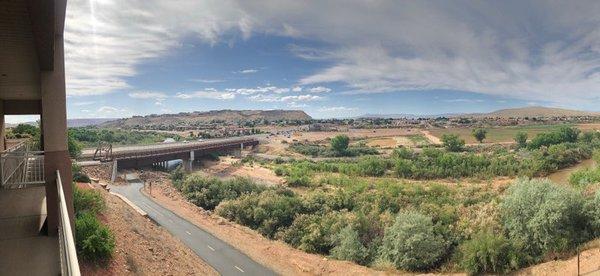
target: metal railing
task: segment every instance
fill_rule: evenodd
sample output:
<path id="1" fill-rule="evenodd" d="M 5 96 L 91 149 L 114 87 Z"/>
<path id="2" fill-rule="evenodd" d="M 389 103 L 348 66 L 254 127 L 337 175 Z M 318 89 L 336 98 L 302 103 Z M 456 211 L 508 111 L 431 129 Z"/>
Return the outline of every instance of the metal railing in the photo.
<path id="1" fill-rule="evenodd" d="M 42 185 L 45 183 L 44 170 L 44 152 L 40 151 L 15 150 L 0 155 L 0 166 L 1 180 L 0 184 L 2 188 L 23 188 L 27 186 L 38 185 Z"/>
<path id="2" fill-rule="evenodd" d="M 59 220 L 58 227 L 59 239 L 60 257 L 61 275 L 66 276 L 80 276 L 80 272 L 73 233 L 66 203 L 65 196 L 59 171 L 57 169 L 56 174 L 56 182 L 58 194 L 59 206 Z"/>

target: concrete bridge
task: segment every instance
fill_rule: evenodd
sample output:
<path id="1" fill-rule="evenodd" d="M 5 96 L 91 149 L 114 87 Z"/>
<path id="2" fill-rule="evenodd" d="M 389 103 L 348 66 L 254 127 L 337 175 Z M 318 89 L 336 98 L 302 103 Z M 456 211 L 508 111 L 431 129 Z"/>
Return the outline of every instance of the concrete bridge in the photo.
<path id="1" fill-rule="evenodd" d="M 108 147 L 103 149 L 89 150 L 85 150 L 82 154 L 81 159 L 87 160 L 94 159 L 105 161 L 113 161 L 116 165 L 113 169 L 123 169 L 138 168 L 152 166 L 166 166 L 166 162 L 179 159 L 183 160 L 184 168 L 188 171 L 192 169 L 193 162 L 199 157 L 215 153 L 228 153 L 234 155 L 239 156 L 244 148 L 253 147 L 259 144 L 259 140 L 252 137 L 237 137 L 235 138 L 213 139 L 204 141 L 184 142 L 157 144 L 140 146 Z"/>

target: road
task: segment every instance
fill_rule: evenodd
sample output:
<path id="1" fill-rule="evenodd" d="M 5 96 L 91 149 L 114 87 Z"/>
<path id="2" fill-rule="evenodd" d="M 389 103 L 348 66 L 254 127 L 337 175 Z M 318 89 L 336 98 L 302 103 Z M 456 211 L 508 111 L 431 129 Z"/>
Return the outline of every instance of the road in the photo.
<path id="1" fill-rule="evenodd" d="M 273 271 L 257 263 L 241 252 L 230 245 L 175 214 L 152 200 L 139 190 L 143 187 L 143 182 L 138 179 L 134 180 L 130 180 L 130 185 L 120 186 L 111 186 L 111 191 L 115 192 L 127 198 L 147 213 L 149 217 L 155 221 L 193 250 L 202 259 L 216 270 L 222 275 L 276 275 Z"/>

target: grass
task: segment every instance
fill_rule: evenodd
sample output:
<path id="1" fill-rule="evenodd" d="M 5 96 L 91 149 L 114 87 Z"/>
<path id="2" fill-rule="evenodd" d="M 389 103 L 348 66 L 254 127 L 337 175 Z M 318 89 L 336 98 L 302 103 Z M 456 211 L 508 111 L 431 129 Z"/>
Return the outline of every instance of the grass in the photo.
<path id="1" fill-rule="evenodd" d="M 415 134 L 413 135 L 408 135 L 407 138 L 416 146 L 426 146 L 430 144 L 430 142 L 424 135 L 420 134 Z"/>
<path id="2" fill-rule="evenodd" d="M 488 132 L 484 142 L 491 143 L 510 142 L 514 142 L 514 137 L 518 132 L 523 131 L 527 133 L 530 139 L 540 133 L 556 130 L 566 124 L 556 124 L 554 125 L 538 125 L 516 126 L 485 128 Z M 471 134 L 472 128 L 453 128 L 443 129 L 434 129 L 430 130 L 430 133 L 435 136 L 440 138 L 445 134 L 456 134 L 467 143 L 478 143 Z"/>

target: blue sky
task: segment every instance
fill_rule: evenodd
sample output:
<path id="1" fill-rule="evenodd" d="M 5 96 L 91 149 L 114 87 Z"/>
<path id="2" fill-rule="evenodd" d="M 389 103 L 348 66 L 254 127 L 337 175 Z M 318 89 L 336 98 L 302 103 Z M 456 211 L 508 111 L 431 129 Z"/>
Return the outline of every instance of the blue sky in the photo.
<path id="1" fill-rule="evenodd" d="M 70 0 L 68 5 L 65 35 L 68 106 L 68 116 L 72 118 L 113 117 L 221 109 L 301 109 L 318 118 L 357 116 L 368 113 L 385 113 L 430 114 L 491 111 L 496 109 L 532 105 L 542 105 L 600 111 L 600 1 L 452 1 L 244 1 Z"/>

